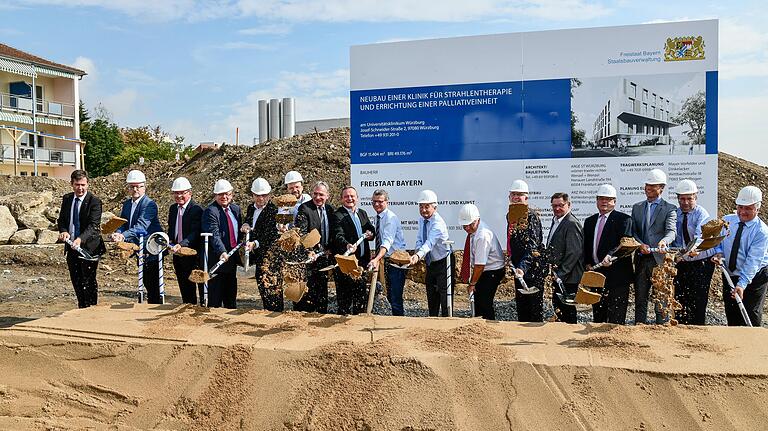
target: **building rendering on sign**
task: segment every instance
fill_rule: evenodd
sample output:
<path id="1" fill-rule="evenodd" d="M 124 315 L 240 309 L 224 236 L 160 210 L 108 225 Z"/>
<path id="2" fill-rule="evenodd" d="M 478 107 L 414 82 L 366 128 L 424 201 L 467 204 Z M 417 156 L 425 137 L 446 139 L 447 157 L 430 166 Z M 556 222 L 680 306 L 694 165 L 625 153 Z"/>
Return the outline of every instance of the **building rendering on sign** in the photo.
<path id="1" fill-rule="evenodd" d="M 598 114 L 593 126 L 592 144 L 599 147 L 633 146 L 667 144 L 671 143 L 670 128 L 678 126 L 673 120 L 679 109 L 678 104 L 672 101 L 669 97 L 630 78 L 621 78 L 618 85 L 601 110 Z"/>
<path id="2" fill-rule="evenodd" d="M 80 139 L 79 114 L 78 106 L 79 96 L 79 81 L 86 73 L 81 70 L 50 61 L 0 43 L 0 174 L 30 176 L 34 175 L 67 178 L 73 170 L 83 167 L 84 143 Z"/>

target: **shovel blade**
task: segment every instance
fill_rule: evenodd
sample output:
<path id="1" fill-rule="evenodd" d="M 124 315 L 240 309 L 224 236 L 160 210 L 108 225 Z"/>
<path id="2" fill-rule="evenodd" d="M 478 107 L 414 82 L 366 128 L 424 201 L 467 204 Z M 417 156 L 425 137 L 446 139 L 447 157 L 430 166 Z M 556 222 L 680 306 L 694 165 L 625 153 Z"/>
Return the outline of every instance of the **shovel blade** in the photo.
<path id="1" fill-rule="evenodd" d="M 188 278 L 191 282 L 199 284 L 203 284 L 208 282 L 212 278 L 207 272 L 200 270 L 193 270 Z"/>
<path id="2" fill-rule="evenodd" d="M 521 288 L 516 290 L 522 294 L 527 295 L 535 294 L 539 292 L 540 290 L 539 288 L 535 287 L 528 287 L 527 289 L 523 289 Z"/>
<path id="3" fill-rule="evenodd" d="M 605 284 L 606 277 L 601 273 L 593 271 L 584 271 L 580 284 L 585 287 L 592 288 L 603 288 Z"/>

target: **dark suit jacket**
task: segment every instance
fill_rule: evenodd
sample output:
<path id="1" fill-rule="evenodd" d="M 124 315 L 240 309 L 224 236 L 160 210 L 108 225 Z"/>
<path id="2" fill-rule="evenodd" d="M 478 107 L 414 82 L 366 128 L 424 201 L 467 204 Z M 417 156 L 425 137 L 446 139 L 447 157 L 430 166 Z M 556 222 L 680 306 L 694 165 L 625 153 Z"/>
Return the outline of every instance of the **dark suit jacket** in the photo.
<path id="1" fill-rule="evenodd" d="M 551 235 L 548 246 L 548 252 L 554 265 L 556 265 L 555 272 L 564 283 L 577 284 L 581 279 L 584 269 L 583 251 L 584 247 L 584 238 L 582 225 L 570 211 L 563 219 L 558 226 L 557 230 Z"/>
<path id="2" fill-rule="evenodd" d="M 107 251 L 101 236 L 101 229 L 100 225 L 102 212 L 102 204 L 101 200 L 88 191 L 84 196 L 80 205 L 79 214 L 81 247 L 94 256 L 103 254 Z M 68 232 L 69 228 L 72 204 L 74 197 L 74 193 L 69 193 L 64 195 L 57 224 L 59 232 Z M 69 250 L 68 245 L 64 250 Z M 74 241 L 77 238 L 70 238 Z"/>
<path id="3" fill-rule="evenodd" d="M 318 212 L 317 207 L 314 202 L 311 200 L 299 206 L 296 217 L 296 225 L 299 229 L 301 234 L 303 235 L 314 229 L 321 233 L 321 221 Z M 330 204 L 326 203 L 325 206 L 325 210 L 328 221 L 329 229 L 327 235 L 328 237 L 326 243 L 321 242 L 319 245 L 326 251 L 333 239 L 334 225 L 335 224 L 334 209 Z"/>
<path id="4" fill-rule="evenodd" d="M 225 212 L 223 208 L 215 201 L 204 210 L 202 221 L 202 231 L 213 234 L 209 239 L 208 262 L 209 271 L 219 260 L 221 254 L 231 250 L 229 230 Z M 235 253 L 218 271 L 221 272 L 235 272 L 236 266 L 241 264 L 239 253 Z M 240 207 L 234 203 L 230 203 L 229 207 L 238 223 L 237 230 L 243 224 L 242 215 Z M 236 236 L 239 236 L 238 232 L 234 232 Z M 235 238 L 236 243 L 239 238 Z"/>
<path id="5" fill-rule="evenodd" d="M 354 244 L 359 238 L 352 218 L 348 211 L 341 205 L 334 214 L 334 225 L 332 245 L 332 249 L 335 254 L 344 254 L 347 250 L 347 245 Z M 365 267 L 370 260 L 371 256 L 369 241 L 365 240 L 358 246 L 357 254 L 359 265 Z M 358 208 L 357 213 L 359 219 L 363 235 L 367 230 L 374 234 L 372 238 L 375 238 L 375 229 L 369 219 L 365 210 Z M 363 253 L 361 258 L 359 251 L 362 246 Z"/>
<path id="6" fill-rule="evenodd" d="M 136 209 L 134 213 L 133 219 L 131 219 L 131 214 L 132 200 L 129 198 L 124 201 L 122 208 L 120 217 L 129 220 L 115 231 L 119 233 L 122 233 L 126 242 L 130 242 L 135 244 L 139 244 L 140 235 L 139 231 L 142 230 L 146 232 L 144 235 L 144 243 L 140 245 L 146 248 L 146 243 L 149 236 L 153 233 L 163 231 L 158 215 L 158 208 L 156 203 L 145 194 L 139 201 Z M 154 255 L 148 254 L 145 250 L 144 257 L 145 261 L 154 261 L 160 258 Z"/>
<path id="7" fill-rule="evenodd" d="M 201 231 L 203 210 L 201 206 L 197 204 L 193 199 L 187 205 L 186 210 L 182 216 L 182 231 L 183 239 L 179 244 L 184 247 L 189 247 L 194 249 L 198 249 L 200 244 L 200 235 Z M 176 225 L 178 210 L 178 204 L 175 203 L 170 206 L 168 214 L 168 235 L 172 243 L 176 244 Z"/>
<path id="8" fill-rule="evenodd" d="M 252 265 L 260 265 L 268 251 L 275 242 L 279 236 L 276 226 L 276 217 L 278 210 L 276 206 L 270 201 L 262 210 L 255 224 L 253 222 L 253 216 L 255 212 L 255 205 L 252 203 L 248 206 L 244 223 L 251 225 L 251 230 L 250 241 L 257 240 L 259 243 L 259 248 L 252 251 L 250 257 Z"/>
<path id="9" fill-rule="evenodd" d="M 618 247 L 621 237 L 632 237 L 632 219 L 626 214 L 615 210 L 610 213 L 603 229 L 600 242 L 597 247 L 597 256 L 600 262 L 608 254 Z M 608 278 L 607 282 L 612 281 L 630 283 L 634 278 L 631 256 L 627 256 L 616 261 L 608 268 L 601 268 L 600 271 Z M 593 252 L 593 244 L 597 221 L 599 214 L 594 214 L 586 219 L 584 225 L 584 253 L 583 257 L 586 264 L 593 265 L 597 264 L 592 256 Z"/>
<path id="10" fill-rule="evenodd" d="M 636 240 L 641 243 L 646 243 L 652 247 L 656 247 L 661 240 L 665 241 L 667 245 L 671 245 L 676 236 L 677 207 L 662 198 L 651 217 L 651 223 L 647 230 L 648 242 L 644 241 L 645 232 L 643 232 L 647 201 L 644 200 L 633 205 L 632 210 L 633 233 Z M 652 253 L 658 265 L 661 264 L 664 258 L 662 254 L 658 253 Z"/>

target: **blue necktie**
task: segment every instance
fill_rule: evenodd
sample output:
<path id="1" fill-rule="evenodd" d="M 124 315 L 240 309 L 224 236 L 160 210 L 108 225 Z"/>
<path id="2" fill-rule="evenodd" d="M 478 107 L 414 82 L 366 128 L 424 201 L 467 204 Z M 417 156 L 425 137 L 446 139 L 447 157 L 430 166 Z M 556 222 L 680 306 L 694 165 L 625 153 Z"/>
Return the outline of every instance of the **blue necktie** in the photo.
<path id="1" fill-rule="evenodd" d="M 351 212 L 351 217 L 355 226 L 356 231 L 357 235 L 357 238 L 359 238 L 363 235 L 361 226 L 360 221 L 357 215 L 357 211 L 356 211 L 352 213 Z M 361 257 L 362 257 L 363 253 L 363 247 L 359 246 L 356 254 Z"/>
<path id="2" fill-rule="evenodd" d="M 73 213 L 73 224 L 74 230 L 73 235 L 75 239 L 79 237 L 80 233 L 80 225 L 79 214 L 80 200 L 79 198 L 75 198 Z"/>
<path id="3" fill-rule="evenodd" d="M 428 234 L 428 220 L 424 220 L 424 229 L 422 233 L 422 243 L 426 243 L 427 242 Z M 428 251 L 424 257 L 425 262 L 428 266 L 431 262 L 431 251 Z"/>

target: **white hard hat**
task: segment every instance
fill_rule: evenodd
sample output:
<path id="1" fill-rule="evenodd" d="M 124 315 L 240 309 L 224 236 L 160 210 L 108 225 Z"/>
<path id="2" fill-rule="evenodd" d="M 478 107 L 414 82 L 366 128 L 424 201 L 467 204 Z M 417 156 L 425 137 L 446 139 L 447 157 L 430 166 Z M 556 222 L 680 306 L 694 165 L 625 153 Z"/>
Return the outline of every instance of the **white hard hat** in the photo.
<path id="1" fill-rule="evenodd" d="M 229 192 L 233 190 L 233 188 L 230 182 L 225 179 L 220 179 L 215 182 L 213 193 L 216 194 L 224 193 Z"/>
<path id="2" fill-rule="evenodd" d="M 754 186 L 746 186 L 740 190 L 736 199 L 736 205 L 750 205 L 762 202 L 762 193 L 760 189 Z"/>
<path id="3" fill-rule="evenodd" d="M 509 190 L 510 192 L 514 192 L 529 193 L 529 191 L 528 184 L 524 181 L 519 179 L 514 181 L 513 181 L 512 185 L 511 185 Z"/>
<path id="4" fill-rule="evenodd" d="M 296 182 L 304 182 L 303 178 L 299 172 L 295 171 L 290 171 L 285 175 L 284 182 L 285 185 Z"/>
<path id="5" fill-rule="evenodd" d="M 616 190 L 612 185 L 608 184 L 604 184 L 600 186 L 599 187 L 596 194 L 599 197 L 605 197 L 616 198 L 617 194 Z"/>
<path id="6" fill-rule="evenodd" d="M 667 181 L 667 176 L 662 170 L 658 169 L 653 169 L 648 172 L 646 179 L 645 184 L 655 185 L 662 184 L 666 185 Z"/>
<path id="7" fill-rule="evenodd" d="M 259 177 L 252 182 L 251 188 L 251 192 L 258 195 L 263 195 L 267 194 L 271 192 L 271 187 L 269 183 L 263 178 Z"/>
<path id="8" fill-rule="evenodd" d="M 171 189 L 172 192 L 183 191 L 190 190 L 192 187 L 188 179 L 184 177 L 178 177 L 173 181 Z"/>
<path id="9" fill-rule="evenodd" d="M 130 184 L 135 183 L 144 183 L 146 182 L 146 178 L 144 174 L 144 173 L 139 170 L 131 170 L 127 175 L 126 179 L 126 183 Z"/>
<path id="10" fill-rule="evenodd" d="M 437 203 L 437 196 L 435 192 L 431 190 L 425 190 L 421 191 L 418 198 L 418 203 L 420 204 L 431 203 Z"/>
<path id="11" fill-rule="evenodd" d="M 458 216 L 458 220 L 459 224 L 463 226 L 468 225 L 479 219 L 480 217 L 479 209 L 473 204 L 464 204 L 460 209 Z"/>
<path id="12" fill-rule="evenodd" d="M 694 181 L 686 179 L 682 179 L 677 185 L 675 189 L 675 193 L 679 195 L 690 194 L 697 193 L 698 191 L 697 185 Z"/>

